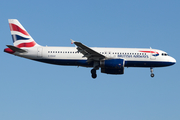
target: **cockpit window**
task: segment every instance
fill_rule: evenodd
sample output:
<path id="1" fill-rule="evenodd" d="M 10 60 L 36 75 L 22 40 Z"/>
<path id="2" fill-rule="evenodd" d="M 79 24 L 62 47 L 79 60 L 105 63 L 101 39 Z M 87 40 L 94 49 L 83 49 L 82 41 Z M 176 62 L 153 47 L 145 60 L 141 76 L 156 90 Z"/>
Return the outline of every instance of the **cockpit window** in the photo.
<path id="1" fill-rule="evenodd" d="M 162 53 L 162 56 L 170 56 L 166 53 Z"/>

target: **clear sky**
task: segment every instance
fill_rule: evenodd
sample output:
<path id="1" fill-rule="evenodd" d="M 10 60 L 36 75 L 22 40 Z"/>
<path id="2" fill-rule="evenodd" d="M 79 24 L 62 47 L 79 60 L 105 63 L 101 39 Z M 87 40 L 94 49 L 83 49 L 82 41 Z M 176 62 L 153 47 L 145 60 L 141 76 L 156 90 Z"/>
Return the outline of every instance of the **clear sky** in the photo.
<path id="1" fill-rule="evenodd" d="M 86 0 L 31 0 L 27 1 L 23 0 L 2 0 L 0 3 L 0 30 L 1 42 L 0 47 L 1 51 L 0 74 L 0 120 L 171 120 L 180 120 L 180 67 L 179 62 L 180 58 L 179 54 L 180 48 L 180 0 Z M 125 68 L 125 75 L 109 75 L 98 72 L 98 76 L 96 80 L 92 80 L 90 72 L 91 68 L 58 66 L 33 61 L 8 54 L 3 52 L 5 45 L 13 45 L 8 23 L 8 19 L 18 19 L 25 28 L 38 44 L 52 46 L 75 46 L 71 44 L 70 38 L 81 42 L 90 47 L 108 47 L 153 48 L 165 51 L 177 60 L 176 64 L 172 66 L 163 68 L 154 68 L 155 78 L 150 78 L 150 68 Z"/>

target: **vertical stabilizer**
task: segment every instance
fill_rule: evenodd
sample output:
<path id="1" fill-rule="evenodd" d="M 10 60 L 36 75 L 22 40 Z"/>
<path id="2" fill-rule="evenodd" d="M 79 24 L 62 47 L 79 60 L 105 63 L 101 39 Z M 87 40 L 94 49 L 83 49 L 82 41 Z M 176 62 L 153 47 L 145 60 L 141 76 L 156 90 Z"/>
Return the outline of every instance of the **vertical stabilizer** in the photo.
<path id="1" fill-rule="evenodd" d="M 20 23 L 17 19 L 9 19 L 8 22 L 9 20 L 9 24 L 12 37 L 14 46 L 19 47 L 17 48 L 28 47 L 32 47 L 39 46 L 29 34 L 25 29 Z"/>

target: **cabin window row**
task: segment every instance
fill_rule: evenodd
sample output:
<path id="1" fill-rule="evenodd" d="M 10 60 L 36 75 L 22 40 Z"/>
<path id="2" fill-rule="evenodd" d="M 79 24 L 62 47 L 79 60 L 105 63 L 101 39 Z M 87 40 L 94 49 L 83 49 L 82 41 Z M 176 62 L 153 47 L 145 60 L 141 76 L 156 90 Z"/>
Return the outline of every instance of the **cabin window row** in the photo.
<path id="1" fill-rule="evenodd" d="M 48 53 L 80 53 L 78 51 L 74 52 L 75 51 L 48 51 Z"/>
<path id="2" fill-rule="evenodd" d="M 125 53 L 113 52 L 100 52 L 100 54 L 114 54 L 127 55 L 146 55 L 146 53 Z"/>
<path id="3" fill-rule="evenodd" d="M 127 53 L 113 52 L 98 52 L 101 54 L 114 54 L 127 55 L 146 55 L 146 53 Z M 48 51 L 48 53 L 72 53 L 70 54 L 74 53 L 72 54 L 79 53 L 81 52 L 75 51 L 77 52 L 73 51 Z"/>

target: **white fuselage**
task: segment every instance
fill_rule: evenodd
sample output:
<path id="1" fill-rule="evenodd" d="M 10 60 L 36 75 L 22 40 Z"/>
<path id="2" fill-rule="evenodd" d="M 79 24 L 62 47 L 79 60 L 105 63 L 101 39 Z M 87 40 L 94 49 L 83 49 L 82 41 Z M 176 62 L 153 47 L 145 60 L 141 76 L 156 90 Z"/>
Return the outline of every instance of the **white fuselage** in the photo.
<path id="1" fill-rule="evenodd" d="M 175 59 L 167 55 L 167 53 L 163 51 L 155 49 L 133 48 L 99 48 L 94 47 L 90 48 L 105 56 L 110 59 L 124 59 L 125 61 L 125 67 L 162 67 L 171 65 L 175 63 L 176 62 Z M 89 64 L 85 61 L 87 61 L 87 58 L 82 56 L 84 55 L 79 52 L 78 53 L 76 47 L 46 47 L 38 46 L 40 47 L 28 48 L 23 48 L 29 52 L 23 53 L 14 52 L 15 55 L 27 58 L 34 60 L 52 64 L 65 65 L 83 66 L 86 67 L 92 67 L 92 64 Z M 158 56 L 154 55 L 158 52 Z M 150 52 L 152 51 L 156 53 L 154 53 Z"/>

